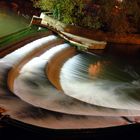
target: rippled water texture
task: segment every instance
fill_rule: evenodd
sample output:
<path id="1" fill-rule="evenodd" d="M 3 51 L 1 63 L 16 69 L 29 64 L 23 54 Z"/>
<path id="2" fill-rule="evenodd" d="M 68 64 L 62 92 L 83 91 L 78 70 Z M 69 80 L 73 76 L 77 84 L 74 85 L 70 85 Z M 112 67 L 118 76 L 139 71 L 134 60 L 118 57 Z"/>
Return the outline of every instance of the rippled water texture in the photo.
<path id="1" fill-rule="evenodd" d="M 5 63 L 1 59 L 0 64 L 1 65 L 0 72 L 0 99 L 0 107 L 2 107 L 6 108 L 8 115 L 9 115 L 13 118 L 25 123 L 43 127 L 47 128 L 60 129 L 72 129 L 91 128 L 97 128 L 121 125 L 127 124 L 127 122 L 123 119 L 119 117 L 111 117 L 97 116 L 93 117 L 89 116 L 71 115 L 67 115 L 62 113 L 58 113 L 50 111 L 35 107 L 25 102 L 17 97 L 12 93 L 7 90 L 6 85 L 5 78 L 9 69 L 13 63 L 11 62 L 13 59 L 9 62 L 7 57 L 7 59 L 4 60 L 8 63 Z M 42 77 L 42 73 L 38 74 L 40 67 L 42 70 L 42 63 L 44 66 L 44 61 L 37 66 L 39 67 L 34 67 L 34 74 L 33 78 L 37 75 Z M 31 82 L 27 81 L 26 81 L 30 86 L 35 80 L 36 79 L 31 79 L 30 78 Z M 36 88 L 33 87 L 37 86 L 33 84 L 31 89 L 29 90 L 35 91 Z M 34 91 L 34 94 L 39 94 L 36 96 L 42 96 L 42 95 L 38 90 L 38 93 Z M 23 73 L 25 72 L 24 78 L 26 79 L 26 70 L 28 69 L 23 69 Z M 28 65 L 26 68 L 28 67 L 29 72 L 30 74 L 30 69 L 32 72 L 32 68 Z M 32 66 L 38 62 L 42 62 L 41 61 L 37 61 L 34 63 L 32 63 Z M 44 85 L 41 81 L 40 90 L 43 85 Z M 28 93 L 26 93 L 25 92 L 25 97 L 26 95 L 29 97 Z M 20 92 L 24 95 L 24 92 Z M 45 54 L 41 56 L 44 57 Z"/>
<path id="2" fill-rule="evenodd" d="M 127 61 L 123 60 L 116 59 L 96 56 L 97 55 L 85 54 L 79 54 L 70 59 L 64 65 L 61 71 L 60 80 L 64 93 L 70 96 L 85 102 L 96 105 L 113 108 L 126 109 L 140 109 L 140 65 L 134 66 L 128 63 Z"/>
<path id="3" fill-rule="evenodd" d="M 97 115 L 104 116 L 116 116 L 125 115 L 129 116 L 138 115 L 140 114 L 140 111 L 126 110 L 118 110 L 106 108 L 101 107 L 88 104 L 75 99 L 68 96 L 57 90 L 51 83 L 46 76 L 44 70 L 46 66 L 47 68 L 47 64 L 50 58 L 52 57 L 58 52 L 69 47 L 69 45 L 67 44 L 63 44 L 55 47 L 47 51 L 39 57 L 35 58 L 29 62 L 24 66 L 20 72 L 20 74 L 16 79 L 14 83 L 14 93 L 18 96 L 23 100 L 35 106 L 42 107 L 42 108 L 64 113 L 73 114 L 99 116 Z"/>
<path id="4" fill-rule="evenodd" d="M 65 62 L 61 69 L 60 80 L 63 91 L 58 91 L 47 77 L 46 69 L 50 60 L 60 51 L 70 46 L 71 45 L 63 42 L 60 46 L 60 38 L 57 36 L 52 34 L 47 37 L 41 38 L 25 45 L 19 47 L 22 47 L 0 59 L 0 107 L 5 108 L 8 115 L 12 118 L 30 124 L 47 128 L 60 129 L 64 129 L 99 128 L 115 126 L 129 124 L 130 122 L 120 116 L 132 116 L 132 120 L 135 120 L 135 116 L 139 116 L 140 112 L 140 106 L 139 102 L 140 98 L 139 94 L 140 88 L 140 66 L 132 65 L 124 60 L 114 59 L 110 57 L 101 57 L 96 55 L 83 53 L 76 55 Z M 0 37 L 21 29 L 28 25 L 20 19 L 9 13 L 0 12 Z M 13 81 L 13 94 L 9 91 L 7 83 L 8 75 L 10 70 L 16 68 L 16 65 L 20 64 L 26 57 L 32 55 L 31 59 L 27 58 L 27 61 L 18 67 L 19 72 L 17 76 Z M 49 48 L 48 42 L 53 42 L 58 42 Z M 28 29 L 21 32 L 29 35 Z M 4 41 L 3 46 L 5 46 L 5 42 L 10 39 L 8 38 Z M 37 55 L 36 52 L 42 50 L 44 50 Z M 16 37 L 10 37 L 11 40 Z M 36 55 L 33 54 L 34 50 Z"/>

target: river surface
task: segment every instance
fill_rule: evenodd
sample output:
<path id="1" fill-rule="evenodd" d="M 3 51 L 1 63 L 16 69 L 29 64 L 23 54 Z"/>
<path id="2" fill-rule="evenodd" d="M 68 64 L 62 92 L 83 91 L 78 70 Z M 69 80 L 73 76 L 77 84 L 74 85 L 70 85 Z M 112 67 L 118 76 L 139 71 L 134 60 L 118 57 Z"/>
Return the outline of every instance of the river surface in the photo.
<path id="1" fill-rule="evenodd" d="M 68 129 L 93 128 L 106 127 L 127 124 L 129 123 L 118 115 L 135 115 L 139 115 L 140 105 L 140 63 L 138 55 L 139 45 L 136 49 L 131 56 L 131 47 L 129 47 L 129 55 L 127 54 L 123 55 L 124 49 L 125 48 L 115 47 L 120 49 L 113 49 L 110 48 L 103 53 L 99 54 L 82 52 L 68 59 L 61 68 L 61 71 L 59 75 L 60 81 L 63 91 L 58 91 L 51 83 L 44 72 L 48 62 L 49 58 L 54 56 L 58 51 L 69 46 L 70 45 L 66 44 L 55 46 L 38 57 L 35 57 L 21 68 L 19 75 L 15 80 L 14 85 L 14 89 L 15 93 L 11 93 L 7 88 L 7 77 L 9 70 L 15 66 L 16 62 L 26 55 L 27 50 L 37 48 L 40 44 L 38 45 L 36 40 L 32 45 L 30 44 L 24 46 L 20 49 L 4 58 L 0 59 L 0 107 L 6 108 L 12 117 L 24 122 L 47 128 Z M 12 18 L 3 18 L 8 16 L 3 13 L 0 13 L 2 22 L 0 30 L 1 36 L 14 32 L 26 26 L 27 24 L 22 22 L 23 26 L 18 23 L 20 22 Z M 10 24 L 13 20 L 17 24 Z M 134 53 L 136 51 L 137 56 L 136 58 Z M 9 19 L 10 20 L 5 22 L 3 21 Z M 47 37 L 42 40 L 46 41 Z"/>
<path id="2" fill-rule="evenodd" d="M 10 12 L 2 11 L 0 9 L 0 37 L 4 36 L 9 34 L 20 30 L 28 26 L 29 22 L 22 18 L 16 15 L 11 12 L 10 14 Z"/>
<path id="3" fill-rule="evenodd" d="M 42 108 L 55 111 L 60 112 L 71 114 L 87 115 L 98 116 L 98 115 L 103 116 L 122 116 L 126 115 L 129 116 L 140 115 L 140 111 L 126 110 L 119 110 L 101 107 L 89 104 L 83 102 L 70 97 L 66 95 L 61 91 L 58 90 L 52 85 L 44 71 L 47 66 L 48 61 L 52 61 L 50 59 L 58 53 L 69 47 L 69 45 L 67 44 L 62 44 L 54 47 L 50 49 L 44 53 L 40 56 L 33 59 L 26 64 L 21 70 L 18 77 L 15 79 L 14 86 L 14 93 L 23 100 L 35 106 L 38 106 Z M 73 81 L 73 84 L 75 84 L 75 81 Z M 82 79 L 82 74 L 81 77 Z"/>
<path id="4" fill-rule="evenodd" d="M 72 115 L 70 114 L 68 115 L 64 113 L 60 113 L 52 111 L 48 111 L 47 109 L 44 110 L 40 108 L 40 105 L 43 104 L 48 101 L 52 103 L 54 99 L 61 99 L 57 101 L 61 101 L 64 98 L 49 82 L 44 76 L 43 71 L 44 64 L 45 64 L 48 58 L 52 55 L 52 51 L 49 52 L 48 56 L 46 51 L 40 58 L 33 59 L 33 61 L 27 64 L 21 72 L 19 76 L 20 76 L 19 81 L 21 81 L 20 83 L 16 83 L 15 81 L 15 86 L 22 84 L 22 86 L 16 88 L 21 88 L 18 92 L 20 95 L 16 96 L 7 89 L 6 76 L 9 71 L 16 63 L 26 55 L 23 53 L 28 53 L 31 49 L 30 47 L 25 47 L 24 45 L 24 47 L 6 56 L 0 60 L 0 95 L 0 106 L 5 108 L 6 110 L 6 114 L 10 115 L 13 118 L 26 123 L 47 128 L 60 129 L 69 129 L 92 128 L 100 128 L 129 124 L 129 122 L 118 116 L 113 116 L 115 117 L 109 116 L 96 116 Z M 61 102 L 61 105 L 65 106 L 65 109 L 69 110 L 69 106 L 66 106 L 68 104 L 63 104 L 63 102 Z M 65 47 L 67 47 L 67 44 L 63 44 L 65 45 L 59 46 L 59 50 L 60 50 Z M 58 108 L 58 104 L 50 104 L 54 107 L 57 105 L 56 108 Z M 48 40 L 47 36 L 46 38 L 40 39 L 39 41 L 46 39 Z M 32 49 L 38 47 L 35 45 L 36 46 L 32 46 Z M 48 96 L 49 93 L 49 99 L 51 100 L 46 100 Z M 44 61 L 40 59 L 43 57 Z M 29 96 L 31 92 L 32 96 Z M 36 103 L 36 107 L 31 105 L 35 105 Z M 52 98 L 56 96 L 57 98 Z M 25 97 L 24 99 L 20 97 Z M 22 50 L 26 48 L 24 51 Z M 55 52 L 53 49 L 53 53 Z M 45 86 L 43 85 L 47 85 L 47 87 Z M 17 90 L 15 93 L 17 94 Z M 35 41 L 36 42 L 39 40 Z M 30 78 L 27 77 L 29 76 Z M 63 97 L 62 99 L 60 98 Z"/>
<path id="5" fill-rule="evenodd" d="M 128 59 L 116 57 L 106 56 L 100 56 L 93 54 L 89 54 L 83 53 L 75 56 L 67 61 L 62 68 L 61 72 L 60 77 L 61 84 L 65 94 L 88 103 L 106 107 L 114 108 L 127 109 L 140 109 L 140 66 L 138 61 L 136 66 L 135 61 L 133 59 L 134 63 L 128 61 Z"/>

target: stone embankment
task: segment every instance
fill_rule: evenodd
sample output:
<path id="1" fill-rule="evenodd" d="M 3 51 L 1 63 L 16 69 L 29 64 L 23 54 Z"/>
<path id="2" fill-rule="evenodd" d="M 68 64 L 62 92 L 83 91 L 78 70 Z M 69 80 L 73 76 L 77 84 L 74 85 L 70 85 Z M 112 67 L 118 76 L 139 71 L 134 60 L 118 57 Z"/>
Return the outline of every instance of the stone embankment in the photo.
<path id="1" fill-rule="evenodd" d="M 98 41 L 96 42 L 101 42 L 101 44 L 105 44 L 102 42 L 106 42 L 110 44 L 112 43 L 115 44 L 126 44 L 139 45 L 140 43 L 140 34 L 116 34 L 109 32 L 103 32 L 98 30 L 88 29 L 76 26 L 71 25 L 67 25 L 48 16 L 44 13 L 41 13 L 40 19 L 39 17 L 34 23 L 32 20 L 33 24 L 43 25 L 52 29 L 52 30 L 61 31 L 63 33 L 65 33 L 73 35 L 78 37 L 78 38 L 81 37 L 81 41 L 83 37 L 84 38 L 91 40 Z M 71 36 L 70 37 L 71 39 Z"/>
<path id="2" fill-rule="evenodd" d="M 33 16 L 33 18 L 31 22 L 31 24 L 42 26 L 50 29 L 58 34 L 63 38 L 72 44 L 76 45 L 77 46 L 82 49 L 104 49 L 107 43 L 104 41 L 96 41 L 96 40 L 85 37 L 83 37 L 79 34 L 75 34 L 65 31 L 65 30 L 67 27 L 67 25 L 51 17 L 46 15 L 45 13 L 41 13 L 41 16 L 39 17 Z"/>
<path id="3" fill-rule="evenodd" d="M 101 41 L 105 41 L 111 43 L 126 44 L 135 44 L 139 45 L 140 43 L 140 34 L 115 34 L 108 32 L 107 33 L 100 31 L 91 30 L 79 27 L 77 27 L 69 25 L 70 26 L 66 26 L 64 30 L 64 31 L 72 34 L 79 35 L 83 37 L 96 40 Z"/>

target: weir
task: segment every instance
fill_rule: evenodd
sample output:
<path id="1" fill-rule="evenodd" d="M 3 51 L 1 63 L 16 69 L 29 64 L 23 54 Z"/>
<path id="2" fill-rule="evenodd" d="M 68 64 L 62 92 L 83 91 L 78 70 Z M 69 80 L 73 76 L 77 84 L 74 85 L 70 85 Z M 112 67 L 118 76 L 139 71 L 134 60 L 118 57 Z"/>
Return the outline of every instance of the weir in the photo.
<path id="1" fill-rule="evenodd" d="M 96 50 L 105 49 L 107 42 L 103 41 L 98 41 L 84 37 L 78 36 L 80 35 L 72 34 L 69 32 L 65 31 L 65 27 L 66 29 L 68 25 L 65 24 L 47 15 L 45 14 L 47 13 L 41 13 L 40 17 L 34 16 L 33 17 L 30 24 L 33 25 L 37 25 L 48 28 L 56 33 L 69 42 L 74 45 L 78 46 L 78 49 L 83 50 L 94 49 Z"/>
<path id="2" fill-rule="evenodd" d="M 129 125 L 131 123 L 140 122 L 140 100 L 139 96 L 140 86 L 140 64 L 138 60 L 129 62 L 125 57 L 122 60 L 119 55 L 112 56 L 112 52 L 100 56 L 93 53 L 77 51 L 72 43 L 82 49 L 105 50 L 107 49 L 99 49 L 95 48 L 102 42 L 97 42 L 84 37 L 80 37 L 75 34 L 71 34 L 70 32 L 66 32 L 66 28 L 63 24 L 50 22 L 51 24 L 46 24 L 48 20 L 38 17 L 34 17 L 32 21 L 32 25 L 40 25 L 33 31 L 27 29 L 5 37 L 0 39 L 1 47 L 1 53 L 5 52 L 4 57 L 0 59 L 0 107 L 2 107 L 6 110 L 6 114 L 10 115 L 10 117 L 25 123 L 35 126 L 39 126 L 42 128 L 61 129 L 62 131 L 66 129 L 70 132 L 72 128 L 74 131 L 84 129 L 88 130 L 96 128 L 105 128 L 115 126 Z M 38 32 L 39 26 L 46 27 L 51 30 L 43 32 Z M 89 47 L 92 43 L 95 43 L 93 49 Z M 62 28 L 54 28 L 56 24 Z M 53 24 L 53 28 L 49 25 Z M 51 37 L 48 37 L 51 33 Z"/>

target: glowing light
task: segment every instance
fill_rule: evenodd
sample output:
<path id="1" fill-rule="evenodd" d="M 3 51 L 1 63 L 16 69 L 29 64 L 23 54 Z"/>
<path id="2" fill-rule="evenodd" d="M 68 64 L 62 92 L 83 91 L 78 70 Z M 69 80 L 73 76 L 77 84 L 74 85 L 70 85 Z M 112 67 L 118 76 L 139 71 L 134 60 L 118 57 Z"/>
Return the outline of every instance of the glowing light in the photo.
<path id="1" fill-rule="evenodd" d="M 99 61 L 94 64 L 90 64 L 88 68 L 88 72 L 90 76 L 96 76 L 100 74 L 104 66 L 110 65 L 112 63 L 108 61 Z"/>
<path id="2" fill-rule="evenodd" d="M 102 66 L 100 62 L 95 63 L 97 64 L 90 64 L 89 69 L 88 67 L 88 71 L 91 76 L 95 76 L 99 74 L 101 70 Z"/>
<path id="3" fill-rule="evenodd" d="M 124 1 L 122 0 L 116 0 L 121 3 L 122 2 Z"/>

